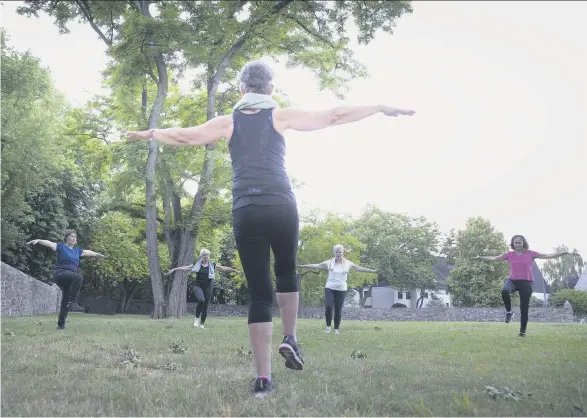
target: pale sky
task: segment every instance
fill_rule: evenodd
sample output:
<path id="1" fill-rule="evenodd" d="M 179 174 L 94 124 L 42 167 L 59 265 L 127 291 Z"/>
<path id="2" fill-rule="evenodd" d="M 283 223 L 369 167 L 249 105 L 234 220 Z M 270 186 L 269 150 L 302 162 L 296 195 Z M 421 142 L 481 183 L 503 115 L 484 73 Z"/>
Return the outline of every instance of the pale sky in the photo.
<path id="1" fill-rule="evenodd" d="M 399 19 L 393 37 L 382 33 L 367 47 L 354 47 L 356 55 L 368 68 L 369 78 L 352 82 L 345 102 L 353 104 L 385 104 L 416 109 L 414 117 L 394 118 L 376 116 L 360 122 L 316 132 L 287 134 L 289 174 L 306 184 L 297 194 L 301 212 L 314 208 L 358 215 L 367 203 L 374 204 L 385 210 L 425 216 L 438 223 L 443 231 L 462 228 L 469 216 L 486 216 L 508 239 L 514 234 L 525 234 L 533 250 L 548 252 L 561 243 L 576 248 L 587 256 L 587 2 L 413 2 L 414 13 Z M 80 106 L 101 90 L 101 72 L 106 65 L 105 47 L 89 26 L 71 24 L 71 35 L 60 35 L 50 18 L 28 19 L 15 13 L 20 2 L 6 2 L 2 7 L 2 24 L 16 50 L 29 50 L 50 68 L 56 85 L 73 105 Z M 319 92 L 313 74 L 304 70 L 289 70 L 277 65 L 275 83 L 297 107 L 317 109 L 340 103 L 333 95 Z"/>

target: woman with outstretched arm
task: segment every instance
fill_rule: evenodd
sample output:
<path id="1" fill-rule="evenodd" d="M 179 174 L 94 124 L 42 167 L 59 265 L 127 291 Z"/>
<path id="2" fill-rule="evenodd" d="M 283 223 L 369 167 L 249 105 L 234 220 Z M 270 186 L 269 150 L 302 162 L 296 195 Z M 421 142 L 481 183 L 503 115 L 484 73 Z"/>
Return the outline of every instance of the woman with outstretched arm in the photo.
<path id="1" fill-rule="evenodd" d="M 62 296 L 57 329 L 64 330 L 68 312 L 83 312 L 83 308 L 78 305 L 77 300 L 83 280 L 83 276 L 78 271 L 79 262 L 81 257 L 98 257 L 102 258 L 106 256 L 96 252 L 75 247 L 77 243 L 77 235 L 75 230 L 68 230 L 64 235 L 64 242 L 56 243 L 48 240 L 36 239 L 29 241 L 26 245 L 34 245 L 39 244 L 51 249 L 56 252 L 56 261 L 53 274 L 53 280 L 62 291 Z"/>
<path id="2" fill-rule="evenodd" d="M 514 235 L 509 243 L 512 250 L 501 255 L 495 256 L 477 256 L 473 258 L 474 260 L 487 261 L 491 262 L 496 261 L 507 261 L 510 266 L 510 272 L 502 290 L 502 297 L 506 311 L 505 322 L 509 323 L 513 317 L 510 294 L 515 292 L 519 292 L 520 298 L 520 308 L 521 320 L 519 337 L 525 337 L 528 320 L 529 304 L 533 289 L 534 279 L 532 269 L 534 259 L 551 259 L 561 257 L 567 255 L 578 256 L 578 253 L 572 253 L 567 251 L 549 254 L 540 253 L 529 249 L 528 243 L 525 237 L 521 235 Z"/>
<path id="3" fill-rule="evenodd" d="M 340 244 L 336 244 L 333 249 L 334 258 L 318 264 L 299 265 L 296 267 L 309 269 L 324 270 L 328 271 L 328 278 L 324 288 L 325 296 L 325 312 L 326 326 L 325 333 L 330 333 L 333 314 L 334 310 L 334 331 L 335 335 L 339 335 L 339 327 L 341 322 L 342 310 L 347 290 L 347 277 L 350 270 L 354 271 L 372 273 L 376 273 L 376 270 L 369 269 L 355 264 L 343 257 L 344 247 Z"/>

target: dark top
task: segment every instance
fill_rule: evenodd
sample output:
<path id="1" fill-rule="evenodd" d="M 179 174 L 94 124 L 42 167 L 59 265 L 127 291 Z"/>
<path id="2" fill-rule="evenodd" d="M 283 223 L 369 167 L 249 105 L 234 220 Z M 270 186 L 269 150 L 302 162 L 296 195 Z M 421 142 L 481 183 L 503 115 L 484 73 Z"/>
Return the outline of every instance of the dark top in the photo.
<path id="1" fill-rule="evenodd" d="M 199 271 L 197 272 L 196 273 L 196 280 L 209 280 L 209 266 L 211 265 L 209 265 L 205 267 L 203 266 L 201 266 Z"/>
<path id="2" fill-rule="evenodd" d="M 66 244 L 62 243 L 57 243 L 56 254 L 56 259 L 55 270 L 63 269 L 72 271 L 77 272 L 81 255 L 84 249 L 73 247 L 75 248 L 69 248 Z"/>
<path id="3" fill-rule="evenodd" d="M 247 114 L 237 111 L 233 113 L 233 133 L 229 143 L 233 172 L 233 210 L 248 205 L 297 204 L 285 167 L 285 156 L 286 148 L 284 138 L 273 127 L 272 109 L 266 109 L 253 114 Z"/>

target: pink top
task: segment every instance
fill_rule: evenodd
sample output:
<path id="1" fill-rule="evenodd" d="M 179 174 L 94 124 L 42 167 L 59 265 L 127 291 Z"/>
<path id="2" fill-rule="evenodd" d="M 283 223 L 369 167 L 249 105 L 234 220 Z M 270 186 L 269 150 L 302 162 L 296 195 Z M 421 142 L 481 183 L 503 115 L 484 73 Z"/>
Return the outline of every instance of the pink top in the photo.
<path id="1" fill-rule="evenodd" d="M 508 279 L 513 280 L 526 280 L 534 282 L 533 272 L 532 271 L 533 261 L 540 253 L 530 250 L 526 250 L 520 255 L 514 251 L 510 251 L 503 254 L 502 257 L 507 260 L 510 266 L 510 271 Z"/>

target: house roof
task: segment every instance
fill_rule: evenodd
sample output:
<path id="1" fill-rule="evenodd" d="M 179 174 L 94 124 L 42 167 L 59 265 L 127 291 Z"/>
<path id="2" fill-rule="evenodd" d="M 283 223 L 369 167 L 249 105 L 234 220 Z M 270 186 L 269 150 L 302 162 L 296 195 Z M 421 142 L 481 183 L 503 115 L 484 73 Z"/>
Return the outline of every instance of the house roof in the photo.
<path id="1" fill-rule="evenodd" d="M 587 271 L 580 276 L 574 288 L 574 289 L 586 291 L 587 293 Z"/>
<path id="2" fill-rule="evenodd" d="M 533 288 L 533 293 L 550 293 L 550 288 L 547 282 L 546 282 L 542 273 L 535 261 L 534 260 L 532 268 L 534 280 L 535 280 Z"/>

